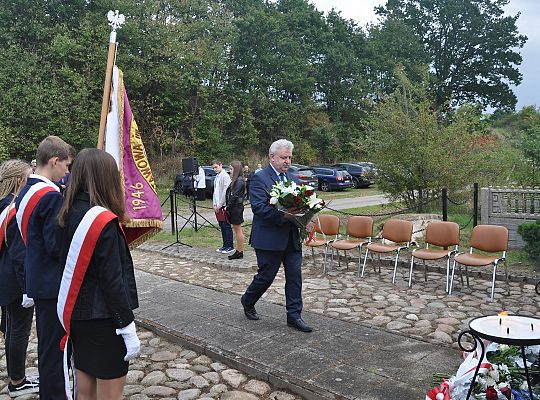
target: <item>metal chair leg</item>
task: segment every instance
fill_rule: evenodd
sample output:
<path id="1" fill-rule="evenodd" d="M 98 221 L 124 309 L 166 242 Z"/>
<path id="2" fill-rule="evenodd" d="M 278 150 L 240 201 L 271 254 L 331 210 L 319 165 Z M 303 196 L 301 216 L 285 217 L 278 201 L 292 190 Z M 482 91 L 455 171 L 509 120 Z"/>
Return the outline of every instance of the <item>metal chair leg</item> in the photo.
<path id="1" fill-rule="evenodd" d="M 358 262 L 358 267 L 357 276 L 360 277 L 360 270 L 362 254 L 362 247 L 361 245 L 357 248 L 359 249 Z"/>
<path id="2" fill-rule="evenodd" d="M 497 264 L 495 261 L 493 264 L 493 274 L 492 281 L 491 296 L 491 300 L 493 303 L 494 299 L 494 294 L 495 286 L 496 274 Z"/>
<path id="3" fill-rule="evenodd" d="M 398 249 L 396 256 L 394 265 L 394 269 L 392 283 L 395 284 L 395 279 L 397 271 L 397 265 L 400 251 Z"/>
<path id="4" fill-rule="evenodd" d="M 448 293 L 449 289 L 449 281 L 450 263 L 450 257 L 447 257 L 446 268 L 446 277 L 445 292 Z"/>
<path id="5" fill-rule="evenodd" d="M 324 252 L 324 257 L 323 270 L 323 274 L 327 273 L 326 272 L 327 255 L 328 249 L 328 244 L 326 244 Z"/>
<path id="6" fill-rule="evenodd" d="M 408 285 L 410 289 L 412 286 L 412 278 L 414 262 L 414 256 L 411 255 L 410 273 L 409 276 L 409 283 Z"/>
<path id="7" fill-rule="evenodd" d="M 456 262 L 454 259 L 452 266 L 452 272 L 450 278 L 450 283 L 449 287 L 448 294 L 451 295 L 452 291 L 454 277 Z"/>
<path id="8" fill-rule="evenodd" d="M 469 280 L 468 270 L 468 266 L 466 264 L 465 267 L 466 277 L 467 287 L 470 287 Z"/>
<path id="9" fill-rule="evenodd" d="M 424 272 L 425 282 L 427 282 L 427 266 L 425 260 L 423 260 Z"/>
<path id="10" fill-rule="evenodd" d="M 507 295 L 510 295 L 510 289 L 509 280 L 507 264 L 506 260 L 504 260 L 505 272 L 505 276 L 507 288 Z"/>
<path id="11" fill-rule="evenodd" d="M 365 268 L 367 260 L 369 250 L 370 249 L 366 248 L 366 251 L 363 263 L 362 271 L 360 276 L 363 277 L 364 275 Z"/>
<path id="12" fill-rule="evenodd" d="M 340 261 L 341 259 L 339 250 L 336 250 L 337 258 L 338 262 L 338 266 L 340 269 L 341 265 Z"/>

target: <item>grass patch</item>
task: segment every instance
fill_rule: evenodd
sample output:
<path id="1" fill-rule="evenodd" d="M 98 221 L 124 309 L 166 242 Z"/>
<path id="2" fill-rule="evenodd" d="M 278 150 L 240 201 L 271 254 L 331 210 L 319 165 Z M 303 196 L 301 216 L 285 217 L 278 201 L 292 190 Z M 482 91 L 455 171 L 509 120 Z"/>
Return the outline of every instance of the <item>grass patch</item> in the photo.
<path id="1" fill-rule="evenodd" d="M 373 185 L 368 188 L 363 188 L 357 189 L 351 188 L 340 191 L 324 192 L 319 190 L 317 192 L 317 196 L 327 201 L 335 199 L 347 198 L 356 197 L 362 197 L 376 195 L 381 195 L 383 194 L 376 185 Z"/>
<path id="2" fill-rule="evenodd" d="M 180 242 L 187 244 L 193 247 L 214 248 L 219 248 L 223 246 L 221 232 L 217 229 L 210 226 L 202 226 L 197 231 L 190 227 L 186 227 L 179 233 L 178 238 Z M 177 234 L 163 231 L 153 237 L 149 240 L 167 243 L 175 243 Z M 249 248 L 251 247 L 247 244 L 248 238 L 251 229 L 250 225 L 243 228 L 244 235 L 246 239 L 245 247 Z"/>

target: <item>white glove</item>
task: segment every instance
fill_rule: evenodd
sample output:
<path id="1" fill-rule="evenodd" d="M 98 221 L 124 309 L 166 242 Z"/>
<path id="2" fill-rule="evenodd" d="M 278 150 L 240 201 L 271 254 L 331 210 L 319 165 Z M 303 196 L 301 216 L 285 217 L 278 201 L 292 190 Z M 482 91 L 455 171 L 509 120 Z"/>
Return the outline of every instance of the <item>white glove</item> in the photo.
<path id="1" fill-rule="evenodd" d="M 134 322 L 131 322 L 130 324 L 120 329 L 116 329 L 116 335 L 122 335 L 127 351 L 124 361 L 128 361 L 138 356 L 141 348 L 140 341 L 136 333 L 136 327 Z"/>
<path id="2" fill-rule="evenodd" d="M 26 293 L 24 293 L 23 296 L 21 306 L 24 308 L 29 308 L 35 305 L 34 304 L 33 298 L 28 297 Z"/>

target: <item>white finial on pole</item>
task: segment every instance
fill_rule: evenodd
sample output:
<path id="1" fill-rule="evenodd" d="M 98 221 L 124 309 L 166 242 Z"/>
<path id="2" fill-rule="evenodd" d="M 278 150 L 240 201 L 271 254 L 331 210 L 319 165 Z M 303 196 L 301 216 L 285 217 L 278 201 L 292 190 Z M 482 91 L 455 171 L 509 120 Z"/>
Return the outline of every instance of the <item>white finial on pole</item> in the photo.
<path id="1" fill-rule="evenodd" d="M 121 15 L 118 10 L 114 11 L 110 10 L 107 15 L 107 17 L 109 21 L 109 25 L 112 27 L 113 31 L 115 31 L 120 28 L 121 28 L 121 26 L 125 21 L 125 17 L 122 13 Z"/>
<path id="2" fill-rule="evenodd" d="M 125 17 L 122 13 L 121 15 L 118 10 L 112 11 L 111 9 L 107 14 L 107 19 L 108 17 L 109 24 L 112 28 L 111 34 L 110 37 L 110 43 L 114 43 L 116 40 L 116 30 L 121 28 L 122 25 L 125 21 Z"/>
<path id="3" fill-rule="evenodd" d="M 116 47 L 116 30 L 121 28 L 122 25 L 125 21 L 125 16 L 117 10 L 114 11 L 110 10 L 107 14 L 108 21 L 112 29 L 109 42 L 109 47 L 106 70 L 102 103 L 102 106 L 100 122 L 97 147 L 103 150 L 107 115 L 109 111 L 109 107 L 111 87 L 112 73 L 115 61 Z"/>

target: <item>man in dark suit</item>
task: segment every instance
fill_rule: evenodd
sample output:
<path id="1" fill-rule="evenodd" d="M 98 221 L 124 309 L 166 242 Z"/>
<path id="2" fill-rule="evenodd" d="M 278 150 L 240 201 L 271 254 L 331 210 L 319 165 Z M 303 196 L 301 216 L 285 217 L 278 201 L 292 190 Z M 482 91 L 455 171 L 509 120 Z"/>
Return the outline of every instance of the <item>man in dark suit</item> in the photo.
<path id="1" fill-rule="evenodd" d="M 259 318 L 254 306 L 272 283 L 282 262 L 284 266 L 286 280 L 285 287 L 287 318 L 287 324 L 303 332 L 311 332 L 312 328 L 305 323 L 301 316 L 303 303 L 301 294 L 302 286 L 301 266 L 302 260 L 302 251 L 298 229 L 292 221 L 295 210 L 289 210 L 285 213 L 269 203 L 271 187 L 278 181 L 298 180 L 287 172 L 291 163 L 294 145 L 289 141 L 282 139 L 271 144 L 269 151 L 269 158 L 270 164 L 264 169 L 253 175 L 250 184 L 250 201 L 253 214 L 252 230 L 250 239 L 250 243 L 256 252 L 258 267 L 257 273 L 241 299 L 246 317 L 251 320 L 258 320 Z"/>

